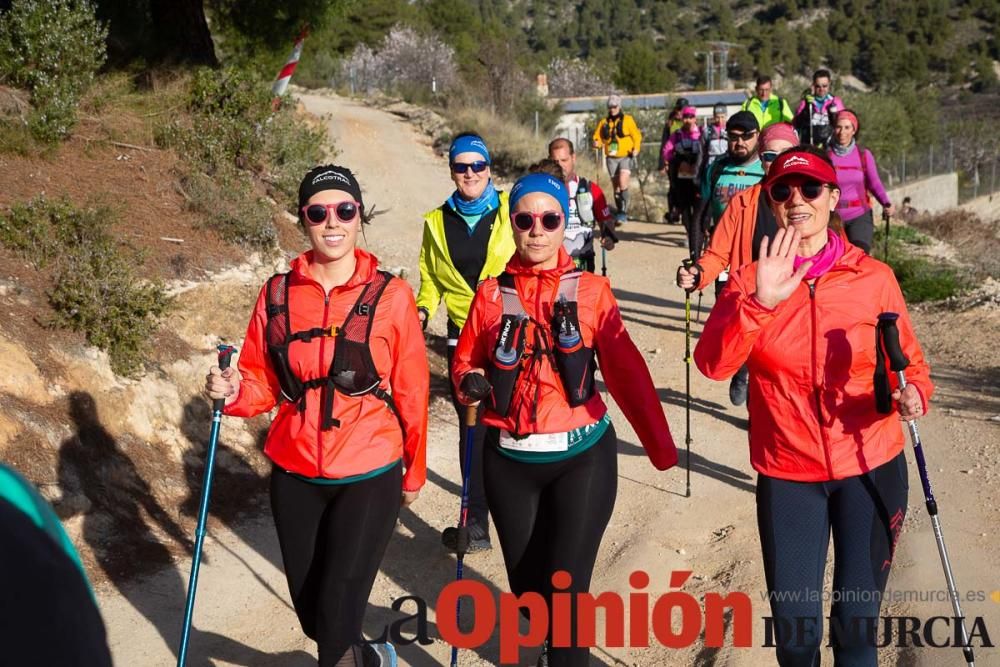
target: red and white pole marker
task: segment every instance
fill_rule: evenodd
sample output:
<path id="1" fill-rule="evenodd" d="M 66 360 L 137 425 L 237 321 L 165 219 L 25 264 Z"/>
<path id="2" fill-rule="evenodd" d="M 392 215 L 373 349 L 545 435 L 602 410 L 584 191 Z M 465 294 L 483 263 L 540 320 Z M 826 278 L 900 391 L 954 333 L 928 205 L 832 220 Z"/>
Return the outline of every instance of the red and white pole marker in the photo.
<path id="1" fill-rule="evenodd" d="M 280 71 L 277 78 L 272 87 L 272 92 L 275 97 L 275 106 L 277 103 L 277 99 L 284 94 L 290 81 L 301 55 L 305 38 L 307 37 L 309 30 L 307 25 L 302 30 L 296 40 L 291 55 Z"/>

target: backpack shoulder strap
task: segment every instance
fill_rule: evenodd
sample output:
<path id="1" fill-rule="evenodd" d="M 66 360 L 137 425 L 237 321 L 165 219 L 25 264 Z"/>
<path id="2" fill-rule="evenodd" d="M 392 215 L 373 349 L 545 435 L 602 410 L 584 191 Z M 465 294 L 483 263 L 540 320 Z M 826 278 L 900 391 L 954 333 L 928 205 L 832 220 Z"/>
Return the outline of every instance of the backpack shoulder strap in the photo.
<path id="1" fill-rule="evenodd" d="M 267 321 L 266 330 L 266 342 L 268 346 L 283 346 L 288 344 L 290 336 L 288 306 L 288 297 L 290 272 L 285 273 L 278 273 L 269 278 L 265 287 L 265 296 Z"/>
<path id="2" fill-rule="evenodd" d="M 503 314 L 514 316 L 527 316 L 527 315 L 516 289 L 514 276 L 506 271 L 503 271 L 497 278 L 498 283 L 503 305 Z"/>
<path id="3" fill-rule="evenodd" d="M 302 383 L 293 373 L 288 363 L 288 346 L 295 337 L 291 331 L 288 302 L 291 272 L 276 274 L 269 278 L 265 286 L 266 317 L 265 338 L 268 354 L 283 395 L 287 400 L 296 401 L 302 393 Z M 321 331 L 316 335 L 322 335 Z"/>
<path id="4" fill-rule="evenodd" d="M 578 297 L 578 288 L 580 279 L 582 272 L 578 269 L 564 273 L 560 276 L 558 289 L 557 298 L 561 297 L 565 298 L 567 302 L 576 302 Z"/>
<path id="5" fill-rule="evenodd" d="M 374 277 L 362 290 L 354 306 L 339 329 L 338 334 L 348 340 L 367 345 L 375 317 L 376 307 L 383 293 L 390 282 L 394 277 L 389 273 L 381 270 L 376 272 Z"/>

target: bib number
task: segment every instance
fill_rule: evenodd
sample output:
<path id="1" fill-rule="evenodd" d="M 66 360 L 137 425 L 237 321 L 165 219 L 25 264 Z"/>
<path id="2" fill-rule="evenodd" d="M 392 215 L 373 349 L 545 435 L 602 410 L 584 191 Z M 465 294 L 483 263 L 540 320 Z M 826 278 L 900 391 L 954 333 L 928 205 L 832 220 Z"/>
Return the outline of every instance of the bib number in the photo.
<path id="1" fill-rule="evenodd" d="M 563 452 L 568 450 L 568 433 L 534 434 L 519 437 L 501 429 L 499 443 L 502 448 L 510 450 L 528 452 Z"/>
<path id="2" fill-rule="evenodd" d="M 614 141 L 610 143 L 609 148 L 609 153 L 612 155 L 617 155 L 618 151 L 618 145 L 619 145 L 617 141 Z"/>

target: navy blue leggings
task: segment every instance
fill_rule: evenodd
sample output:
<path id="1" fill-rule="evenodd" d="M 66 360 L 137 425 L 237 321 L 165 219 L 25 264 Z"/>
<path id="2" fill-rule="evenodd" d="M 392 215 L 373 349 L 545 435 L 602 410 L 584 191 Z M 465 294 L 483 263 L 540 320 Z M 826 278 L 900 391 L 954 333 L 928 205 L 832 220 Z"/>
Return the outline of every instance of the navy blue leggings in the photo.
<path id="1" fill-rule="evenodd" d="M 830 534 L 834 541 L 834 569 L 831 618 L 844 631 L 830 637 L 837 667 L 876 667 L 878 654 L 864 623 L 854 623 L 858 631 L 852 634 L 851 618 L 877 618 L 891 565 L 895 543 L 898 539 L 907 507 L 908 488 L 906 459 L 902 454 L 865 474 L 828 482 L 795 482 L 759 475 L 757 486 L 757 516 L 766 578 L 774 626 L 778 664 L 784 667 L 811 667 L 819 665 L 823 628 L 823 581 Z"/>

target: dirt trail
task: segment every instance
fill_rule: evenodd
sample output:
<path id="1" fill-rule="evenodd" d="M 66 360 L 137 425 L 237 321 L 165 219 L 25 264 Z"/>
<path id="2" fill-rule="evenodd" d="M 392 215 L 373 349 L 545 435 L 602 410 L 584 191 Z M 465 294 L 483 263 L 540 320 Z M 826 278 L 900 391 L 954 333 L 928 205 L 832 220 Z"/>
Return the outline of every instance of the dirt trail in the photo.
<path id="1" fill-rule="evenodd" d="M 709 381 L 692 370 L 692 498 L 684 499 L 684 469 L 658 473 L 647 461 L 635 435 L 614 404 L 610 410 L 621 440 L 618 501 L 598 559 L 592 590 L 630 593 L 628 574 L 637 569 L 650 573 L 650 598 L 669 590 L 671 570 L 693 570 L 684 589 L 698 596 L 707 592 L 745 591 L 754 602 L 753 644 L 764 642 L 760 617 L 766 615 L 753 500 L 754 478 L 747 456 L 745 409 L 729 406 L 726 385 Z M 313 664 L 314 646 L 301 633 L 289 602 L 270 516 L 235 529 L 212 525 L 199 590 L 190 664 L 301 666 Z M 444 160 L 433 154 L 426 140 L 397 118 L 341 98 L 303 96 L 307 108 L 317 114 L 332 114 L 331 133 L 341 154 L 338 161 L 357 171 L 368 202 L 388 210 L 366 231 L 370 247 L 388 267 L 405 267 L 414 286 L 421 231 L 420 213 L 440 203 L 451 189 Z M 938 399 L 957 405 L 953 413 L 940 409 L 921 423 L 960 587 L 966 590 L 995 590 L 1000 558 L 987 544 L 997 522 L 996 443 L 1000 425 L 985 420 L 1000 412 L 996 394 L 968 395 L 970 378 L 947 372 Z M 630 332 L 648 361 L 679 448 L 684 442 L 684 294 L 669 279 L 684 253 L 681 228 L 633 222 L 621 230 L 622 245 L 608 256 L 609 273 Z M 444 397 L 432 400 L 428 484 L 412 511 L 403 512 L 370 601 L 365 631 L 374 636 L 399 615 L 389 610 L 393 599 L 406 595 L 421 596 L 432 606 L 442 586 L 454 577 L 454 560 L 439 546 L 439 529 L 454 523 L 458 508 L 457 434 L 453 411 Z M 171 665 L 179 632 L 189 561 L 136 583 L 123 595 L 110 587 L 99 591 L 116 665 Z M 890 588 L 939 589 L 943 580 L 912 464 L 910 512 Z M 772 649 L 664 649 L 653 638 L 650 649 L 594 649 L 592 665 L 772 665 Z M 499 549 L 466 558 L 466 576 L 488 583 L 494 592 L 508 590 Z M 449 647 L 436 639 L 430 646 L 399 646 L 401 664 L 422 667 L 447 663 Z M 897 655 L 886 649 L 884 664 L 929 665 L 956 664 L 957 652 L 950 648 Z M 1000 635 L 1000 603 L 989 601 L 967 605 L 967 614 L 984 616 L 995 641 Z M 461 653 L 463 665 L 499 663 L 496 635 L 483 648 Z M 925 618 L 948 610 L 944 603 L 920 603 L 895 609 Z M 979 665 L 1000 664 L 996 652 L 980 651 Z M 535 650 L 526 650 L 521 663 L 534 664 Z M 432 323 L 432 331 L 444 333 L 440 316 Z M 712 299 L 705 295 L 703 318 Z"/>

